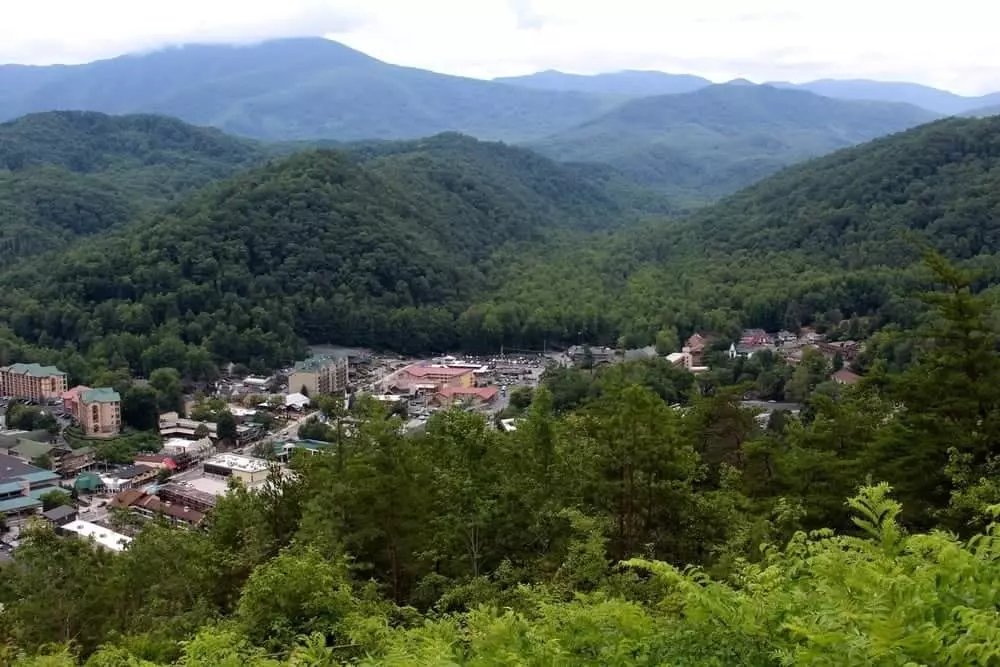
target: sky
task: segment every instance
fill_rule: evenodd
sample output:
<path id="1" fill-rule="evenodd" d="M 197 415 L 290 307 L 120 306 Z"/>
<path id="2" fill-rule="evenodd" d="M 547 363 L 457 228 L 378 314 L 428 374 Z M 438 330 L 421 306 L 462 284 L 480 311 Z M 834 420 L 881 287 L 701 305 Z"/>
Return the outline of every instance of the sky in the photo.
<path id="1" fill-rule="evenodd" d="M 30 64 L 77 63 L 190 42 L 244 43 L 279 37 L 324 35 L 388 62 L 479 78 L 514 75 L 549 69 L 587 74 L 625 69 L 644 69 L 697 74 L 719 82 L 741 77 L 756 81 L 804 81 L 822 78 L 865 78 L 918 82 L 970 95 L 1000 90 L 1000 42 L 994 34 L 1000 19 L 1000 3 L 983 0 L 950 0 L 946 3 L 896 0 L 613 0 L 237 0 L 10 0 L 0 23 L 0 62 Z"/>

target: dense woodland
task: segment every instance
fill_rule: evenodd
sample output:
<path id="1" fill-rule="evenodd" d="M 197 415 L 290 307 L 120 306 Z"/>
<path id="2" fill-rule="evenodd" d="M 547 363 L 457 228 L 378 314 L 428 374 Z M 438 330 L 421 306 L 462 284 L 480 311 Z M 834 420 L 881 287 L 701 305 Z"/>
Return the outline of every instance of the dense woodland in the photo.
<path id="1" fill-rule="evenodd" d="M 218 365 L 232 361 L 262 370 L 300 358 L 306 343 L 358 345 L 410 353 L 557 346 L 583 342 L 637 347 L 706 330 L 730 337 L 743 326 L 792 329 L 808 323 L 828 332 L 865 336 L 891 325 L 912 329 L 925 311 L 910 295 L 930 285 L 917 260 L 924 244 L 983 272 L 977 290 L 996 282 L 996 187 L 1000 121 L 954 119 L 935 123 L 790 169 L 696 214 L 669 220 L 651 212 L 670 205 L 648 194 L 621 190 L 595 172 L 556 163 L 520 149 L 449 134 L 413 142 L 357 145 L 345 153 L 319 150 L 279 159 L 98 235 L 0 274 L 0 361 L 45 359 L 71 371 L 74 380 L 89 381 L 110 367 L 145 377 L 157 368 L 175 368 L 191 379 L 210 379 Z"/>
<path id="2" fill-rule="evenodd" d="M 25 257 L 65 247 L 76 238 L 118 227 L 203 186 L 264 161 L 269 150 L 252 142 L 231 137 L 212 129 L 194 127 L 171 118 L 143 115 L 112 117 L 97 113 L 68 111 L 34 114 L 0 125 L 0 261 L 0 265 L 9 265 Z"/>
<path id="3" fill-rule="evenodd" d="M 906 370 L 889 372 L 879 361 L 862 384 L 834 396 L 815 393 L 799 416 L 779 413 L 763 424 L 737 404 L 737 386 L 701 397 L 689 375 L 657 360 L 545 379 L 542 387 L 517 404 L 525 416 L 516 433 L 501 433 L 474 414 L 455 411 L 435 415 L 424 434 L 404 438 L 400 421 L 361 400 L 355 406 L 361 427 L 342 431 L 330 454 L 293 460 L 294 478 L 276 476 L 259 495 L 238 487 L 220 502 L 207 529 L 194 532 L 149 525 L 122 555 L 110 555 L 39 526 L 29 531 L 12 564 L 0 569 L 0 639 L 4 662 L 27 666 L 436 664 L 629 665 L 993 664 L 1000 646 L 997 581 L 1000 537 L 992 523 L 1000 503 L 995 476 L 1000 408 L 1000 338 L 988 318 L 991 304 L 969 289 L 973 279 L 932 254 L 927 259 L 939 289 L 918 296 L 933 312 L 925 326 L 905 334 L 916 353 Z M 332 401 L 320 403 L 333 424 L 346 416 Z M 567 401 L 569 384 L 582 384 L 583 394 Z"/>

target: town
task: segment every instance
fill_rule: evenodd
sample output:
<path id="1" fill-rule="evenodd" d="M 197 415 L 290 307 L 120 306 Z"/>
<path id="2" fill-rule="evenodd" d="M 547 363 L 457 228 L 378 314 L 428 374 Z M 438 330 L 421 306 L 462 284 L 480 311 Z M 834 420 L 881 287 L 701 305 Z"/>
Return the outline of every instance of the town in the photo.
<path id="1" fill-rule="evenodd" d="M 358 349 L 319 349 L 307 359 L 267 377 L 229 373 L 197 393 L 183 396 L 183 410 L 158 414 L 157 437 L 123 463 L 102 460 L 97 447 L 128 434 L 122 419 L 122 397 L 111 387 L 67 386 L 67 374 L 55 367 L 21 363 L 0 368 L 0 399 L 8 417 L 28 410 L 37 417 L 34 429 L 20 429 L 5 420 L 0 436 L 0 514 L 4 531 L 0 536 L 0 558 L 7 558 L 18 542 L 19 529 L 32 518 L 48 521 L 63 535 L 92 538 L 97 546 L 115 551 L 124 549 L 145 521 L 160 519 L 184 528 L 198 528 L 235 479 L 249 489 L 259 488 L 273 472 L 280 473 L 296 451 L 314 454 L 330 451 L 331 442 L 323 436 L 328 418 L 318 407 L 326 396 L 347 415 L 353 403 L 366 397 L 400 417 L 403 431 L 417 434 L 436 411 L 457 408 L 483 414 L 494 428 L 515 431 L 518 419 L 507 416 L 511 395 L 520 388 L 537 388 L 547 369 L 572 366 L 592 367 L 661 357 L 696 376 L 709 372 L 708 359 L 713 353 L 729 360 L 748 359 L 763 353 L 775 355 L 791 366 L 799 364 L 807 352 L 838 361 L 829 380 L 842 385 L 854 385 L 861 377 L 846 367 L 862 349 L 857 340 L 829 341 L 812 328 L 795 332 L 746 329 L 732 342 L 707 332 L 691 334 L 679 351 L 662 354 L 653 346 L 624 351 L 602 346 L 573 345 L 563 352 L 502 354 L 494 356 L 449 355 L 415 360 Z M 756 408 L 763 423 L 776 407 L 747 394 L 744 406 Z M 781 403 L 797 413 L 798 404 Z"/>

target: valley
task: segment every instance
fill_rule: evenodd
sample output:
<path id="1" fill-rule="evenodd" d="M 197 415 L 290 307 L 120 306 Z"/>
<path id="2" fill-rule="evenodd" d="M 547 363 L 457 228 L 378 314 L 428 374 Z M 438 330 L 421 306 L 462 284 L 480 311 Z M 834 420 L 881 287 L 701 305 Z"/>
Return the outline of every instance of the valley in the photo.
<path id="1" fill-rule="evenodd" d="M 765 85 L 639 70 L 590 76 L 554 71 L 486 81 L 390 64 L 328 39 L 296 38 L 241 45 L 187 45 L 69 66 L 0 66 L 0 609 L 0 664 L 14 667 L 436 665 L 645 665 L 988 664 L 996 653 L 997 509 L 1000 505 L 1000 117 L 988 115 L 995 96 L 964 96 L 918 84 L 839 79 Z"/>

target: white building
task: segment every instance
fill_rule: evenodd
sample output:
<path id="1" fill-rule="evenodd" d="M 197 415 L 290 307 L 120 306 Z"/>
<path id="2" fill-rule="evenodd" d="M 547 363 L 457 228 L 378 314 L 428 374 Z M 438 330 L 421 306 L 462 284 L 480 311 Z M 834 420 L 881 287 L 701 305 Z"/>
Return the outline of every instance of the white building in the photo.
<path id="1" fill-rule="evenodd" d="M 210 437 L 206 437 L 199 440 L 190 440 L 182 438 L 170 438 L 165 441 L 162 448 L 162 453 L 173 455 L 188 454 L 196 459 L 211 455 L 214 451 L 214 445 Z"/>
<path id="2" fill-rule="evenodd" d="M 60 531 L 72 534 L 84 539 L 92 539 L 97 546 L 116 552 L 124 551 L 133 539 L 93 523 L 81 520 L 76 520 L 59 528 Z"/>
<path id="3" fill-rule="evenodd" d="M 258 458 L 227 453 L 214 456 L 204 461 L 203 468 L 205 473 L 222 477 L 236 477 L 248 485 L 252 485 L 265 481 L 270 471 L 270 463 L 266 460 Z"/>

